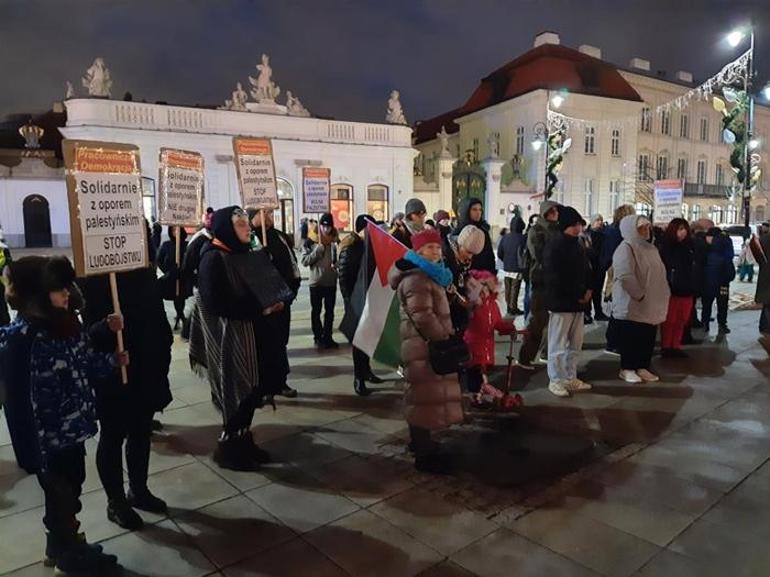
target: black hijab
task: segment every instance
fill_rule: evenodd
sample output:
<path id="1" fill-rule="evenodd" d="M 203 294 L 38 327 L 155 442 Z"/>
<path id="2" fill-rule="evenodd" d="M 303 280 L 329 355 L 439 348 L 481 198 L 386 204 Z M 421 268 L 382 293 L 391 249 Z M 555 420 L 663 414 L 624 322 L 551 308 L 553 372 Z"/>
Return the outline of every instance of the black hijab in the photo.
<path id="1" fill-rule="evenodd" d="M 233 205 L 215 211 L 212 220 L 212 230 L 215 238 L 227 247 L 233 253 L 246 253 L 250 251 L 251 247 L 250 243 L 243 243 L 238 239 L 234 229 L 232 217 L 236 211 L 243 211 L 239 206 Z M 246 217 L 245 211 L 243 216 Z"/>

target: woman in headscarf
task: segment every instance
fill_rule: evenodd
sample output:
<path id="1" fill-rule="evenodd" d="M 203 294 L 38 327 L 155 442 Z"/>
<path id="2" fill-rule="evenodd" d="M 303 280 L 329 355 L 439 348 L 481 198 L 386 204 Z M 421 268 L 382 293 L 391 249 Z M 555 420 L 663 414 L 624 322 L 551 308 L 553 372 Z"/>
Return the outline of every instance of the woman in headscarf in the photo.
<path id="1" fill-rule="evenodd" d="M 259 317 L 280 311 L 293 295 L 262 251 L 251 252 L 251 231 L 247 213 L 237 205 L 215 211 L 212 221 L 214 239 L 202 254 L 199 270 L 198 318 L 194 318 L 191 338 L 190 355 L 192 367 L 206 372 L 212 391 L 212 399 L 223 418 L 223 429 L 213 458 L 222 468 L 251 471 L 270 459 L 268 454 L 254 444 L 250 429 L 255 409 L 262 406 L 267 393 L 260 384 L 256 338 L 272 338 L 259 333 Z M 201 335 L 205 348 L 201 351 Z"/>
<path id="2" fill-rule="evenodd" d="M 490 235 L 490 226 L 483 218 L 483 208 L 481 199 L 471 197 L 463 201 L 458 211 L 458 222 L 452 234 L 459 235 L 462 230 L 469 224 L 473 225 L 481 229 L 485 236 L 485 240 L 483 250 L 472 258 L 471 268 L 475 270 L 486 270 L 496 276 L 496 259 Z"/>

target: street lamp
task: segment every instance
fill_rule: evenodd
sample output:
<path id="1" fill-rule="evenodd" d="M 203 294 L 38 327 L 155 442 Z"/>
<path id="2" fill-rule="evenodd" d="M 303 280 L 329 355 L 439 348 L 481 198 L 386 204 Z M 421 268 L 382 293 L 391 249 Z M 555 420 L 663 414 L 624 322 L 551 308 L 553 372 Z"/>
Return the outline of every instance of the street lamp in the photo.
<path id="1" fill-rule="evenodd" d="M 760 143 L 758 139 L 751 139 L 748 144 L 748 146 L 750 150 L 754 150 L 758 148 Z"/>
<path id="2" fill-rule="evenodd" d="M 547 139 L 547 128 L 544 122 L 537 122 L 533 128 L 534 138 L 531 144 L 534 151 L 539 151 Z"/>
<path id="3" fill-rule="evenodd" d="M 726 38 L 729 45 L 734 48 L 738 46 L 745 36 L 744 30 L 735 30 L 728 34 Z"/>
<path id="4" fill-rule="evenodd" d="M 744 81 L 744 89 L 749 101 L 746 122 L 746 144 L 744 152 L 744 160 L 745 174 L 743 184 L 743 199 L 744 223 L 746 228 L 750 228 L 751 206 L 751 153 L 753 138 L 754 110 L 754 98 L 752 92 L 752 87 L 754 71 L 754 53 L 755 37 L 753 27 L 734 30 L 727 35 L 727 41 L 730 46 L 737 47 L 748 34 L 750 38 L 750 47 L 748 55 L 747 72 Z"/>

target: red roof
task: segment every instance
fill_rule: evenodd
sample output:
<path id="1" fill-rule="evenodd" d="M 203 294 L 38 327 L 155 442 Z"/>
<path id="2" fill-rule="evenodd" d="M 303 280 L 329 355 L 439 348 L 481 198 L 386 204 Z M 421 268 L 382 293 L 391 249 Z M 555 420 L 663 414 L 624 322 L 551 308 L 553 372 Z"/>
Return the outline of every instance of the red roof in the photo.
<path id="1" fill-rule="evenodd" d="M 565 88 L 568 92 L 639 102 L 643 99 L 613 65 L 565 46 L 545 44 L 531 50 L 496 70 L 484 78 L 464 105 L 452 111 L 418 124 L 415 130 L 417 143 L 433 139 L 443 123 L 448 133 L 458 132 L 459 126 L 453 121 L 457 118 L 539 89 L 561 90 Z"/>

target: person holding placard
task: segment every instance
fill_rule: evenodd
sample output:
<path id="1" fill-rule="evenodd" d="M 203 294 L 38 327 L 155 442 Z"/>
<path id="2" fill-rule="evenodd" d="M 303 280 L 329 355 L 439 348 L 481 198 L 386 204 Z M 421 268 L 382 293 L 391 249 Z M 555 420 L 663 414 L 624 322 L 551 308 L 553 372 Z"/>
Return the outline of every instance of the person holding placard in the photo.
<path id="1" fill-rule="evenodd" d="M 301 276 L 291 241 L 287 235 L 274 227 L 273 212 L 269 210 L 259 211 L 250 208 L 248 212 L 252 229 L 252 249 L 259 249 L 262 245 L 262 239 L 267 238 L 267 251 L 273 264 L 293 294 L 292 301 L 286 304 L 283 310 L 260 319 L 264 325 L 261 334 L 271 334 L 277 338 L 258 339 L 257 343 L 262 361 L 260 365 L 260 380 L 271 383 L 271 389 L 277 394 L 290 398 L 297 397 L 297 391 L 288 385 L 287 380 L 290 369 L 287 350 L 290 334 L 291 311 L 290 305 L 296 298 L 301 282 Z M 263 237 L 262 221 L 266 227 Z M 265 358 L 271 362 L 264 362 Z"/>
<path id="2" fill-rule="evenodd" d="M 157 258 L 157 264 L 163 275 L 159 280 L 161 287 L 161 293 L 164 299 L 173 301 L 176 313 L 173 331 L 184 325 L 186 319 L 184 313 L 186 300 L 192 295 L 192 285 L 191 278 L 185 274 L 185 270 L 176 263 L 176 231 L 179 230 L 180 236 L 180 262 L 184 262 L 186 251 L 188 247 L 186 230 L 182 227 L 168 226 L 168 232 L 169 240 L 163 242 L 159 250 Z"/>
<path id="3" fill-rule="evenodd" d="M 271 456 L 255 444 L 250 429 L 255 409 L 263 406 L 269 384 L 260 381 L 258 340 L 275 339 L 274 335 L 265 332 L 261 317 L 280 312 L 295 297 L 265 255 L 251 250 L 251 231 L 247 213 L 237 205 L 215 211 L 212 220 L 213 240 L 203 251 L 199 268 L 199 291 L 197 299 L 206 351 L 193 352 L 191 338 L 191 359 L 195 369 L 206 372 L 212 391 L 212 400 L 223 417 L 223 428 L 213 459 L 220 467 L 242 471 L 255 471 L 261 463 L 269 462 Z"/>
<path id="4" fill-rule="evenodd" d="M 337 286 L 337 249 L 338 233 L 334 226 L 332 214 L 324 213 L 319 220 L 319 226 L 317 235 L 310 233 L 303 249 L 302 264 L 310 268 L 310 278 L 311 322 L 315 345 L 321 349 L 334 349 L 339 347 L 332 337 Z M 323 324 L 321 322 L 321 313 L 322 305 L 325 310 Z"/>
<path id="5" fill-rule="evenodd" d="M 97 405 L 101 430 L 97 453 L 97 468 L 108 499 L 107 517 L 114 523 L 129 530 L 137 530 L 143 526 L 143 521 L 133 508 L 155 513 L 166 513 L 166 503 L 151 493 L 147 485 L 153 417 L 155 412 L 161 412 L 172 400 L 168 376 L 171 360 L 172 332 L 167 319 L 154 268 L 145 268 L 116 274 L 116 281 L 121 309 L 125 320 L 124 343 L 133 360 L 128 370 L 128 381 L 125 385 L 117 372 L 103 381 L 97 389 Z M 99 275 L 79 280 L 87 305 L 83 313 L 84 322 L 89 326 L 99 321 L 113 311 L 113 303 L 107 275 Z M 124 449 L 129 482 L 129 492 L 124 489 L 123 460 Z"/>

